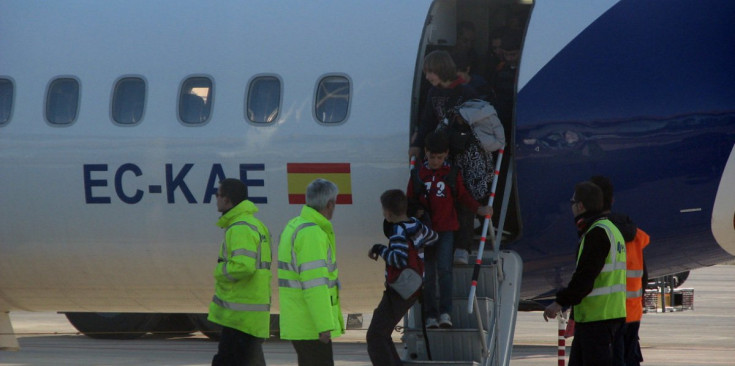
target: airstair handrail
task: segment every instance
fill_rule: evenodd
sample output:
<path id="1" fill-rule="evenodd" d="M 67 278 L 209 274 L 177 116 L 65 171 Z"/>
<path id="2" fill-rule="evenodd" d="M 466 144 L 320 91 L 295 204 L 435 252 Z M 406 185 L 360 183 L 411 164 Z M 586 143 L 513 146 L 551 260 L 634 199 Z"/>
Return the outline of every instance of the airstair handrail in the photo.
<path id="1" fill-rule="evenodd" d="M 484 335 L 484 331 L 482 323 L 482 319 L 479 308 L 479 305 L 476 297 L 473 301 L 473 305 L 475 310 L 476 320 L 478 324 L 478 331 L 481 342 L 482 352 L 482 357 L 486 359 L 489 355 L 489 351 L 487 343 L 487 340 Z"/>
<path id="2" fill-rule="evenodd" d="M 481 268 L 486 239 L 489 233 L 492 248 L 494 251 L 493 263 L 498 267 L 499 250 L 496 244 L 495 232 L 492 223 L 490 215 L 486 215 L 483 223 L 482 234 L 477 257 L 473 271 L 471 286 L 468 301 L 468 313 L 471 314 L 474 308 L 475 312 L 479 313 L 476 296 L 476 292 L 477 284 Z M 499 278 L 498 268 L 495 270 L 493 278 L 494 304 L 492 323 L 489 327 L 487 335 L 491 335 L 497 331 L 497 313 L 499 302 L 498 296 Z M 505 145 L 498 150 L 498 156 L 493 174 L 494 174 L 492 182 L 490 195 L 488 199 L 488 206 L 493 207 L 504 151 Z M 482 322 L 478 321 L 478 329 L 481 339 L 483 360 L 482 364 L 484 365 L 488 363 L 490 356 L 486 340 L 483 334 L 482 326 Z M 498 335 L 496 334 L 489 338 L 498 341 Z M 494 356 L 493 360 L 497 363 L 499 358 Z M 495 353 L 498 347 L 494 347 Z M 479 314 L 477 315 L 479 321 Z"/>
<path id="3" fill-rule="evenodd" d="M 491 216 L 486 214 L 483 224 L 481 240 L 479 245 L 477 258 L 474 267 L 470 291 L 468 299 L 468 308 L 467 310 L 470 315 L 473 311 L 473 302 L 475 297 L 478 279 L 481 266 L 488 229 L 490 230 L 490 235 L 491 243 L 495 252 L 498 252 L 495 241 L 495 234 L 490 220 Z M 494 176 L 491 187 L 491 192 L 488 201 L 488 206 L 492 207 L 494 201 L 497 184 L 499 177 L 500 169 L 504 153 L 505 146 L 502 146 L 498 151 L 498 156 L 494 172 Z"/>

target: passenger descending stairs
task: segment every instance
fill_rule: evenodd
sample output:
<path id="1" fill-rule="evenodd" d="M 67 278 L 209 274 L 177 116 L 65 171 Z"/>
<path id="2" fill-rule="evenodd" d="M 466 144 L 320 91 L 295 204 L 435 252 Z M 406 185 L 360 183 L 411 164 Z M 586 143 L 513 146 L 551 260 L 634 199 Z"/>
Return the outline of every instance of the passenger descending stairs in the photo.
<path id="1" fill-rule="evenodd" d="M 405 365 L 453 365 L 457 366 L 472 365 L 494 366 L 510 364 L 514 329 L 519 300 L 522 269 L 522 261 L 519 255 L 513 251 L 501 250 L 497 257 L 491 252 L 486 252 L 478 279 L 476 294 L 477 306 L 473 306 L 473 314 L 468 313 L 468 305 L 474 265 L 454 265 L 453 307 L 451 315 L 453 329 L 427 329 L 432 360 L 428 359 L 424 337 L 421 327 L 421 305 L 416 303 L 404 319 L 404 352 L 403 359 Z M 498 284 L 496 292 L 495 287 L 496 279 Z M 487 348 L 483 351 L 483 342 Z"/>

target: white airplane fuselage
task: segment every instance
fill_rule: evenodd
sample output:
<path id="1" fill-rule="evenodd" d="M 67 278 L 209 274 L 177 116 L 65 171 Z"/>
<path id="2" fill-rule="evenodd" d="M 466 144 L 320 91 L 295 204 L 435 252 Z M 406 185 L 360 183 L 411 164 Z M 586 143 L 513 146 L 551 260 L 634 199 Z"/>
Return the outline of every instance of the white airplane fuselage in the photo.
<path id="1" fill-rule="evenodd" d="M 205 313 L 213 292 L 213 271 L 223 233 L 215 224 L 218 217 L 212 189 L 223 176 L 244 179 L 261 212 L 256 215 L 270 228 L 275 244 L 287 220 L 299 214 L 302 205 L 289 201 L 289 163 L 339 163 L 348 165 L 350 203 L 338 204 L 333 220 L 337 241 L 343 312 L 372 312 L 383 290 L 384 267 L 366 257 L 373 243 L 384 242 L 379 195 L 389 188 L 405 189 L 408 181 L 407 153 L 412 121 L 417 119 L 423 56 L 436 29 L 453 33 L 455 24 L 425 28 L 432 1 L 306 2 L 257 1 L 220 4 L 190 1 L 62 2 L 7 1 L 0 4 L 0 77 L 13 83 L 13 104 L 9 119 L 0 126 L 0 310 L 50 311 Z M 529 18 L 517 88 L 516 119 L 505 122 L 509 137 L 508 156 L 514 193 L 509 195 L 516 227 L 508 247 L 521 253 L 528 266 L 524 295 L 530 298 L 553 292 L 573 270 L 576 240 L 568 203 L 574 183 L 595 174 L 609 175 L 617 185 L 616 203 L 656 239 L 650 270 L 658 275 L 720 262 L 735 255 L 732 190 L 735 159 L 731 154 L 735 128 L 732 92 L 713 88 L 702 93 L 723 95 L 720 103 L 697 108 L 663 103 L 653 94 L 651 114 L 636 106 L 612 108 L 604 98 L 597 98 L 603 106 L 583 105 L 541 111 L 539 93 L 551 96 L 564 92 L 537 87 L 569 46 L 584 49 L 580 36 L 631 3 L 611 1 L 584 9 L 582 1 L 538 1 Z M 212 80 L 211 113 L 205 123 L 192 125 L 182 122 L 177 111 L 181 84 L 192 76 Z M 245 106 L 251 81 L 262 76 L 276 77 L 281 87 L 277 118 L 271 123 L 250 122 Z M 111 110 L 115 83 L 127 77 L 143 79 L 147 93 L 141 119 L 130 125 L 115 123 Z M 340 76 L 349 81 L 349 105 L 344 122 L 321 123 L 316 111 L 318 84 L 326 76 Z M 80 86 L 78 112 L 72 124 L 51 124 L 45 111 L 50 83 L 57 78 L 75 79 Z M 684 176 L 665 153 L 692 147 L 686 166 L 695 168 L 691 176 Z M 458 1 L 458 9 L 498 5 L 502 2 Z M 669 251 L 692 238 L 689 259 Z M 493 21 L 491 14 L 478 13 L 476 23 Z M 572 64 L 565 73 L 573 75 L 581 70 Z M 663 76 L 644 82 L 667 84 Z M 274 284 L 273 311 L 277 311 L 277 292 Z M 687 127 L 686 117 L 698 122 L 696 127 Z M 627 158 L 640 155 L 640 166 Z M 667 196 L 681 202 L 660 202 Z M 566 145 L 554 136 L 567 136 Z M 682 192 L 700 192 L 687 198 Z M 495 216 L 501 214 L 499 197 Z"/>

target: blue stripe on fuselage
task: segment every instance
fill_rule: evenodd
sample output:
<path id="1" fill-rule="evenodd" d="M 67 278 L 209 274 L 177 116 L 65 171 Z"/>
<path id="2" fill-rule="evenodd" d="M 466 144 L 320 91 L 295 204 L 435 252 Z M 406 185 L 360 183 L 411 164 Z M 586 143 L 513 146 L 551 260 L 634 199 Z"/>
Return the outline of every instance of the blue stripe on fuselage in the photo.
<path id="1" fill-rule="evenodd" d="M 575 183 L 598 174 L 610 176 L 616 189 L 614 210 L 629 214 L 653 238 L 647 254 L 652 274 L 714 263 L 729 257 L 715 242 L 711 232 L 712 208 L 722 172 L 735 140 L 735 22 L 735 1 L 633 1 L 620 2 L 596 20 L 537 73 L 518 94 L 515 143 L 516 148 L 517 178 L 524 231 L 518 250 L 527 264 L 523 287 L 564 285 L 573 269 L 576 237 L 568 202 Z M 553 268 L 544 268 L 550 257 L 558 257 Z M 680 209 L 702 208 L 698 211 L 682 213 Z"/>

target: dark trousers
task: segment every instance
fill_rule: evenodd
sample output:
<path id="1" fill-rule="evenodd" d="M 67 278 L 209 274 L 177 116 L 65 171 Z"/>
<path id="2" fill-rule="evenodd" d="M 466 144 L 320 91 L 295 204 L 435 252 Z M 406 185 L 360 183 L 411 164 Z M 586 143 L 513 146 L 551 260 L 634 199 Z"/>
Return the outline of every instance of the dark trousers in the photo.
<path id="1" fill-rule="evenodd" d="M 613 349 L 614 351 L 614 366 L 640 366 L 640 362 L 643 361 L 642 355 L 640 347 L 638 334 L 640 326 L 640 322 L 630 322 L 623 325 L 618 332 L 615 337 Z"/>
<path id="2" fill-rule="evenodd" d="M 212 366 L 264 366 L 266 365 L 262 347 L 263 339 L 255 337 L 251 335 L 229 327 L 223 327 L 218 347 L 218 352 L 214 357 L 212 361 Z"/>
<path id="3" fill-rule="evenodd" d="M 297 354 L 299 366 L 334 366 L 332 346 L 332 341 L 326 344 L 321 342 L 318 340 L 292 340 L 292 344 Z"/>
<path id="4" fill-rule="evenodd" d="M 575 334 L 570 353 L 569 362 L 569 366 L 611 366 L 613 361 L 613 351 L 612 347 L 614 338 L 617 332 L 624 323 L 624 319 L 611 320 L 583 323 L 575 322 Z"/>
<path id="5" fill-rule="evenodd" d="M 459 229 L 455 232 L 454 249 L 463 249 L 470 252 L 474 241 L 474 230 L 476 214 L 460 203 L 457 207 L 457 217 L 459 224 Z"/>
<path id="6" fill-rule="evenodd" d="M 446 231 L 444 232 L 438 232 L 438 240 L 431 246 L 425 247 L 424 258 L 425 262 L 424 295 L 424 302 L 426 309 L 426 314 L 427 318 L 437 318 L 443 313 L 451 313 L 452 307 L 453 265 L 453 251 L 454 231 Z"/>
<path id="7" fill-rule="evenodd" d="M 401 366 L 402 362 L 393 343 L 391 335 L 395 327 L 401 320 L 410 308 L 417 301 L 417 295 L 405 301 L 398 293 L 391 289 L 386 289 L 378 306 L 374 311 L 372 320 L 368 329 L 366 338 L 369 357 L 373 365 L 388 366 Z"/>

